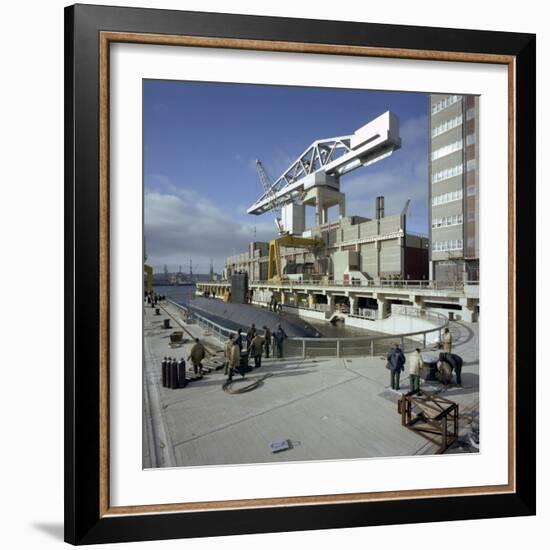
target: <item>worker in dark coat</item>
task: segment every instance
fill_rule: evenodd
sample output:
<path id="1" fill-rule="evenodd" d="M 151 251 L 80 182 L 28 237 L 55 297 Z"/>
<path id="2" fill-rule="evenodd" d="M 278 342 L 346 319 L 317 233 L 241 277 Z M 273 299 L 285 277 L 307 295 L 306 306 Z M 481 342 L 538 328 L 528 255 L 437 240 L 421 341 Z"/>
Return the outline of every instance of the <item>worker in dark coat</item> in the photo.
<path id="1" fill-rule="evenodd" d="M 242 351 L 243 346 L 243 342 L 242 329 L 239 328 L 237 332 L 237 335 L 235 339 L 235 344 L 239 346 L 239 351 Z"/>
<path id="2" fill-rule="evenodd" d="M 264 337 L 265 357 L 269 359 L 269 354 L 272 340 L 272 336 L 271 332 L 268 327 L 264 325 L 263 327 L 264 333 Z"/>
<path id="3" fill-rule="evenodd" d="M 249 347 L 249 353 L 254 359 L 255 364 L 255 368 L 261 367 L 261 359 L 263 350 L 264 342 L 264 338 L 257 334 L 252 340 Z"/>
<path id="4" fill-rule="evenodd" d="M 252 340 L 253 340 L 256 335 L 256 330 L 255 325 L 253 322 L 252 324 L 248 331 L 247 332 L 246 336 L 247 346 L 247 350 L 249 350 L 251 345 Z"/>
<path id="5" fill-rule="evenodd" d="M 461 372 L 463 364 L 463 359 L 459 355 L 451 353 L 441 352 L 439 356 L 438 368 L 440 368 L 440 364 L 445 363 L 455 372 L 456 378 L 456 384 L 462 387 Z"/>
<path id="6" fill-rule="evenodd" d="M 280 324 L 279 324 L 276 331 L 273 334 L 273 338 L 275 342 L 277 353 L 278 358 L 283 358 L 283 347 L 284 341 L 287 337 L 286 333 Z"/>
<path id="7" fill-rule="evenodd" d="M 405 355 L 397 343 L 396 342 L 387 355 L 388 368 L 390 369 L 390 376 L 391 388 L 395 390 L 400 390 L 399 386 L 400 374 L 404 369 L 404 365 L 406 361 Z"/>
<path id="8" fill-rule="evenodd" d="M 206 351 L 202 343 L 200 343 L 199 339 L 195 337 L 195 342 L 192 347 L 188 359 L 191 359 L 193 365 L 194 373 L 197 374 L 202 375 L 202 361 L 206 355 Z"/>

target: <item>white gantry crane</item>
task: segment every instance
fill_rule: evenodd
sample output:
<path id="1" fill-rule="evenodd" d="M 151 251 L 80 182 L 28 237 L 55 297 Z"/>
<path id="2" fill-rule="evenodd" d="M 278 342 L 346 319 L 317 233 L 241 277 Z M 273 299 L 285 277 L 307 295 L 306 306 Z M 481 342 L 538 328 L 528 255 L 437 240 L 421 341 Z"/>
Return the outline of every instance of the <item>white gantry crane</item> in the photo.
<path id="1" fill-rule="evenodd" d="M 340 176 L 360 167 L 370 165 L 389 156 L 402 145 L 399 133 L 399 119 L 394 113 L 387 111 L 380 116 L 358 129 L 350 135 L 318 140 L 311 144 L 287 169 L 274 183 L 270 181 L 260 161 L 255 162 L 265 192 L 246 212 L 250 214 L 259 215 L 269 211 L 275 211 L 277 224 L 280 234 L 301 234 L 305 228 L 305 205 L 314 206 L 316 210 L 316 226 L 327 222 L 327 209 L 338 204 L 340 217 L 345 216 L 345 196 L 340 191 Z M 282 217 L 277 215 L 279 209 L 282 210 Z"/>

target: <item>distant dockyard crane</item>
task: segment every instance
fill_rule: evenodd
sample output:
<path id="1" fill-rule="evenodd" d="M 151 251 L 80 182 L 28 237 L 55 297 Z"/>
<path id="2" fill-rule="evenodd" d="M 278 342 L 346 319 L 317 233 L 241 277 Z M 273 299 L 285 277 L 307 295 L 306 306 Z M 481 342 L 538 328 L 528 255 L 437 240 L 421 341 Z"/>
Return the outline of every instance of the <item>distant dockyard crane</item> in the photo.
<path id="1" fill-rule="evenodd" d="M 333 206 L 339 206 L 339 218 L 345 217 L 345 195 L 340 192 L 340 176 L 361 167 L 370 165 L 389 156 L 402 145 L 399 133 L 399 118 L 388 110 L 380 116 L 358 129 L 350 135 L 318 140 L 312 143 L 285 171 L 275 182 L 271 182 L 261 162 L 256 160 L 256 166 L 264 191 L 258 200 L 246 211 L 256 216 L 273 210 L 280 238 L 270 241 L 268 279 L 278 279 L 282 278 L 279 246 L 289 246 L 314 247 L 323 243 L 319 240 L 301 236 L 305 229 L 305 206 L 314 206 L 316 226 L 328 223 L 328 209 Z"/>
<path id="2" fill-rule="evenodd" d="M 279 234 L 284 233 L 281 217 L 281 208 L 282 204 L 276 199 L 272 183 L 265 169 L 260 160 L 256 160 L 256 167 L 264 192 L 264 196 L 272 198 L 269 210 L 273 212 L 276 224 Z"/>

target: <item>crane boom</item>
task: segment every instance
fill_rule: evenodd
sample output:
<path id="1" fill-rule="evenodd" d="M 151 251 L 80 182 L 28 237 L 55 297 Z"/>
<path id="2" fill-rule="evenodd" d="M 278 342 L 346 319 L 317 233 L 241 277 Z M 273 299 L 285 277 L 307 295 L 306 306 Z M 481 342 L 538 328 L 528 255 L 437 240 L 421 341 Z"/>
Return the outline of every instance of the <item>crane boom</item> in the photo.
<path id="1" fill-rule="evenodd" d="M 246 213 L 258 215 L 277 208 L 300 197 L 305 190 L 319 185 L 317 175 L 322 174 L 330 177 L 332 187 L 339 187 L 339 177 L 360 167 L 372 164 L 387 157 L 402 145 L 399 135 L 399 118 L 388 110 L 350 135 L 318 140 L 312 143 L 269 188 L 264 188 L 264 194 L 248 209 Z"/>

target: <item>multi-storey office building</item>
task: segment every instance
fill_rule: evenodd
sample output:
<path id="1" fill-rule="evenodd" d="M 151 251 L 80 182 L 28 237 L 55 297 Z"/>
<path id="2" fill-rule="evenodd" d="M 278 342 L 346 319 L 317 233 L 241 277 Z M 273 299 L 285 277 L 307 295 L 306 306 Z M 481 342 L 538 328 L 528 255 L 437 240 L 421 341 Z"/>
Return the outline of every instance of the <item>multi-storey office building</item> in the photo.
<path id="1" fill-rule="evenodd" d="M 439 281 L 479 281 L 479 275 L 479 222 L 478 193 L 479 188 L 478 169 L 479 156 L 478 151 L 479 134 L 478 97 L 469 95 L 465 96 L 455 95 L 433 94 L 429 96 L 429 180 L 430 220 L 430 278 Z"/>

